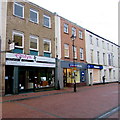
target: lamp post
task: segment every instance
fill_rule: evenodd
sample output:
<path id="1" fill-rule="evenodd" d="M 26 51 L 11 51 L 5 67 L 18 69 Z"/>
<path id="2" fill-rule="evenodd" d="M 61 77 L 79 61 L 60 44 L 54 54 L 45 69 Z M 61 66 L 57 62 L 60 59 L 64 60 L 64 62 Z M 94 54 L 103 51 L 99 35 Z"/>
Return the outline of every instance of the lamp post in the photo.
<path id="1" fill-rule="evenodd" d="M 73 47 L 73 69 L 74 71 L 75 65 L 75 52 L 74 49 L 75 51 L 74 45 L 75 47 L 74 42 L 74 41 L 76 37 L 73 33 L 71 37 L 73 44 L 72 43 Z M 74 81 L 74 92 L 76 92 L 76 83 L 75 76 L 75 72 L 73 71 L 73 73 L 74 77 L 73 75 Z"/>

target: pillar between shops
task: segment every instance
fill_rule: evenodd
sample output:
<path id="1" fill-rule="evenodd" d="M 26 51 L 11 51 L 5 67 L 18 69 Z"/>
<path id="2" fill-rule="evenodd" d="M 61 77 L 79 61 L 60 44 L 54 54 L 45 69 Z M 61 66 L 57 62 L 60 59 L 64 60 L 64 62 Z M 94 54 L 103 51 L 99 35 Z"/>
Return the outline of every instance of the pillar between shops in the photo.
<path id="1" fill-rule="evenodd" d="M 14 73 L 13 78 L 13 94 L 18 94 L 18 77 L 19 73 L 18 75 L 19 70 L 18 72 L 19 68 L 18 67 L 14 67 L 14 71 L 13 75 Z"/>

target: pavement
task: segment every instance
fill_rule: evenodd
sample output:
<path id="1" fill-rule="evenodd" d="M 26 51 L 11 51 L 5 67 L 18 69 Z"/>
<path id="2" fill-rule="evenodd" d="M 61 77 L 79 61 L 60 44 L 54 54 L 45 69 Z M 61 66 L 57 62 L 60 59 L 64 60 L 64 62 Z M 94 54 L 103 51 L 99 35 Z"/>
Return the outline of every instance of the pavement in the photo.
<path id="1" fill-rule="evenodd" d="M 2 97 L 2 109 L 3 107 L 2 116 L 4 118 L 97 118 L 95 119 L 104 118 L 114 118 L 118 119 L 120 114 L 120 108 L 118 104 L 119 100 L 118 93 L 118 83 L 110 83 L 112 84 L 98 85 L 79 87 L 77 89 L 77 93 L 73 92 L 73 88 L 67 88 L 59 90 L 46 91 L 38 92 L 25 93 L 16 95 L 10 95 Z"/>

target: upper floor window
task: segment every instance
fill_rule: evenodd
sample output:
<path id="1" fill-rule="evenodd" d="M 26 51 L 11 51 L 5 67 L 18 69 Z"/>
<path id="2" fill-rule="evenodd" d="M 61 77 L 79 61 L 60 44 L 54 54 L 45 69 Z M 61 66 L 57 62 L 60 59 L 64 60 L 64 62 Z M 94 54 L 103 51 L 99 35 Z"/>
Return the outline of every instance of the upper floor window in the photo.
<path id="1" fill-rule="evenodd" d="M 79 30 L 79 38 L 82 39 L 83 39 L 83 32 Z"/>
<path id="2" fill-rule="evenodd" d="M 74 45 L 73 50 L 73 58 L 76 59 L 77 59 L 77 49 Z"/>
<path id="3" fill-rule="evenodd" d="M 99 51 L 97 51 L 97 63 L 100 64 L 100 60 Z"/>
<path id="4" fill-rule="evenodd" d="M 44 52 L 51 53 L 51 40 L 49 40 L 45 39 L 43 42 L 44 46 Z"/>
<path id="5" fill-rule="evenodd" d="M 64 32 L 67 33 L 68 33 L 68 24 L 64 24 Z"/>
<path id="6" fill-rule="evenodd" d="M 69 45 L 68 44 L 64 44 L 64 57 L 69 57 Z"/>
<path id="7" fill-rule="evenodd" d="M 51 28 L 51 18 L 49 16 L 45 15 L 43 15 L 44 21 L 44 26 L 50 28 Z"/>
<path id="8" fill-rule="evenodd" d="M 17 2 L 14 2 L 14 8 L 13 12 L 15 13 L 12 13 L 16 16 L 21 17 L 19 18 L 24 18 L 24 6 L 21 4 Z"/>
<path id="9" fill-rule="evenodd" d="M 83 48 L 80 48 L 80 60 L 84 60 Z"/>
<path id="10" fill-rule="evenodd" d="M 30 49 L 33 50 L 38 50 L 38 37 L 36 36 L 30 35 Z"/>
<path id="11" fill-rule="evenodd" d="M 109 51 L 109 43 L 107 43 L 107 48 Z"/>
<path id="12" fill-rule="evenodd" d="M 93 49 L 90 50 L 90 55 L 91 63 L 93 63 Z"/>
<path id="13" fill-rule="evenodd" d="M 89 36 L 90 40 L 90 44 L 93 44 L 92 35 Z"/>
<path id="14" fill-rule="evenodd" d="M 113 45 L 111 45 L 112 53 L 113 51 Z"/>
<path id="15" fill-rule="evenodd" d="M 102 45 L 103 49 L 105 49 L 105 45 L 104 41 L 102 41 Z"/>
<path id="16" fill-rule="evenodd" d="M 72 27 L 72 35 L 76 36 L 76 28 Z"/>
<path id="17" fill-rule="evenodd" d="M 22 48 L 23 48 L 24 44 L 24 34 L 22 32 L 14 31 L 13 32 L 13 40 L 15 43 L 15 47 Z"/>
<path id="18" fill-rule="evenodd" d="M 30 21 L 36 23 L 40 22 L 39 21 L 38 16 L 38 11 L 31 9 L 30 10 Z"/>
<path id="19" fill-rule="evenodd" d="M 96 40 L 96 45 L 99 46 L 99 41 L 97 37 Z"/>
<path id="20" fill-rule="evenodd" d="M 106 57 L 104 52 L 103 55 L 103 65 L 106 65 Z"/>

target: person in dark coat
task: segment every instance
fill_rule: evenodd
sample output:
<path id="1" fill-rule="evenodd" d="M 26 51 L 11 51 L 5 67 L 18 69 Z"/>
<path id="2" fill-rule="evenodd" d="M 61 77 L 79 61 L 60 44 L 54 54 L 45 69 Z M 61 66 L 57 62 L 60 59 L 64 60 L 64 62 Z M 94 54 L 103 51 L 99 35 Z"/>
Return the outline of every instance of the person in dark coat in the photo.
<path id="1" fill-rule="evenodd" d="M 104 85 L 105 83 L 105 74 L 102 78 L 103 82 Z"/>

